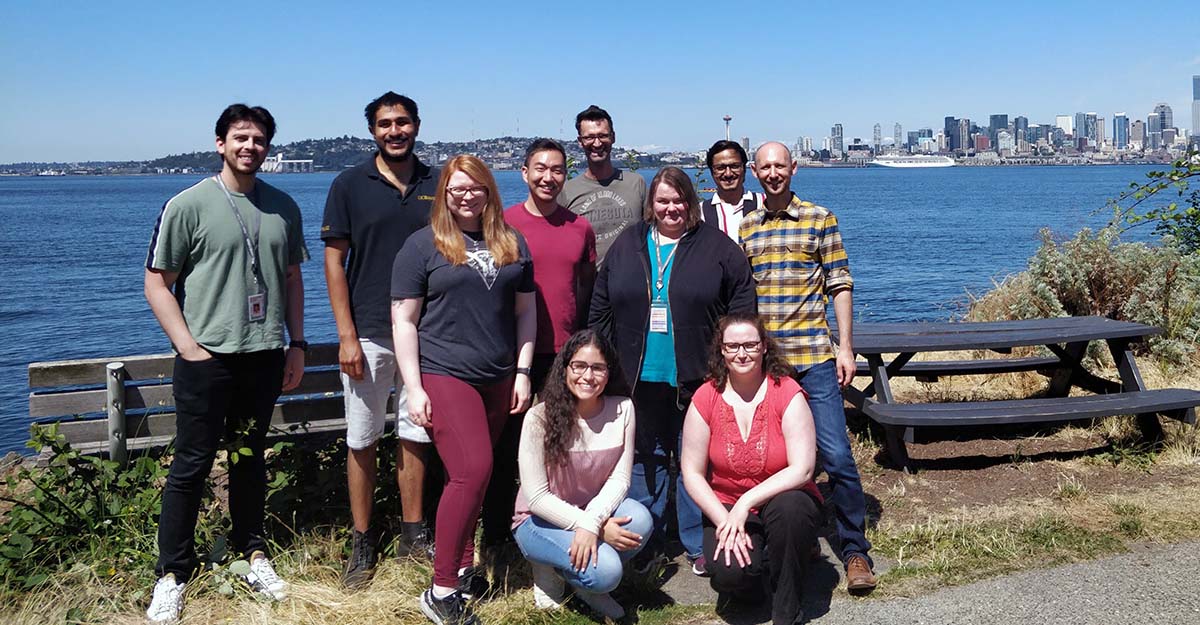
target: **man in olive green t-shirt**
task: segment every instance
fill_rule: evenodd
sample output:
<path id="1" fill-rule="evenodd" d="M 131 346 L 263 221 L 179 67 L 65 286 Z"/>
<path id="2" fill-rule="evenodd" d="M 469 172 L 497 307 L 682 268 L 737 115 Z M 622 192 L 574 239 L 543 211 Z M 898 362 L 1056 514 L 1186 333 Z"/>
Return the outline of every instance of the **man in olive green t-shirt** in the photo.
<path id="1" fill-rule="evenodd" d="M 147 615 L 152 623 L 178 620 L 185 586 L 199 566 L 193 539 L 203 488 L 222 437 L 252 453 L 229 465 L 230 544 L 251 563 L 245 581 L 256 591 L 276 600 L 284 597 L 288 585 L 277 576 L 267 556 L 263 530 L 265 487 L 264 441 L 274 405 L 281 391 L 297 387 L 304 372 L 303 287 L 299 264 L 309 256 L 303 241 L 300 209 L 287 194 L 255 178 L 275 131 L 275 121 L 266 109 L 236 104 L 226 108 L 216 123 L 216 146 L 223 162 L 221 173 L 191 186 L 165 203 L 154 230 L 145 266 L 144 289 L 148 303 L 177 352 L 173 374 L 176 420 L 175 453 L 163 491 L 158 536 L 157 580 Z M 284 325 L 292 341 L 284 352 Z"/>

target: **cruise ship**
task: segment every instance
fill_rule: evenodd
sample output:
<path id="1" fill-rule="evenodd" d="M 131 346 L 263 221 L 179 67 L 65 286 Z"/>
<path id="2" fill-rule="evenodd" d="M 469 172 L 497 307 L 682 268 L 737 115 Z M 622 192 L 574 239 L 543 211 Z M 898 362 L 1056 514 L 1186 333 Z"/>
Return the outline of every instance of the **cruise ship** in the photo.
<path id="1" fill-rule="evenodd" d="M 877 157 L 869 162 L 872 165 L 895 168 L 911 168 L 952 167 L 956 164 L 952 158 L 944 156 L 926 155 L 887 155 Z"/>

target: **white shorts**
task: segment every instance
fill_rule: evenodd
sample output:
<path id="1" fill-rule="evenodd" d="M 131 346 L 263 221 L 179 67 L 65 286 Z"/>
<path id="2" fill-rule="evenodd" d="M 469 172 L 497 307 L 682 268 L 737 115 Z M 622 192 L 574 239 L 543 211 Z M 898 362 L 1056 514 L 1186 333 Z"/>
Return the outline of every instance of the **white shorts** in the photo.
<path id="1" fill-rule="evenodd" d="M 343 372 L 341 376 L 344 392 L 344 410 L 347 423 L 346 440 L 349 448 L 357 450 L 366 448 L 376 443 L 383 433 L 387 411 L 387 403 L 394 385 L 396 392 L 395 410 L 396 414 L 396 431 L 399 438 L 413 442 L 428 443 L 430 439 L 426 429 L 417 426 L 410 420 L 407 409 L 407 395 L 397 365 L 391 339 L 369 339 L 359 338 L 365 361 L 362 380 L 355 380 Z"/>

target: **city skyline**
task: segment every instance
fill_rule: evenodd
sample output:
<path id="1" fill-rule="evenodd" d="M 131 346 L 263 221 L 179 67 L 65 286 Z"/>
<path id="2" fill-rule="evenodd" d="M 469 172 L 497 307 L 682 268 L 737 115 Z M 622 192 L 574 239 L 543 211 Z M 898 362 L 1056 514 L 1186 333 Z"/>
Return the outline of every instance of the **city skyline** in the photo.
<path id="1" fill-rule="evenodd" d="M 319 137 L 368 136 L 361 107 L 388 88 L 413 96 L 421 105 L 423 141 L 457 141 L 510 135 L 572 137 L 574 114 L 594 102 L 613 113 L 618 145 L 644 151 L 702 149 L 725 135 L 724 115 L 732 115 L 731 136 L 791 143 L 806 135 L 817 141 L 842 123 L 845 141 L 872 142 L 876 123 L 886 144 L 896 123 L 905 129 L 940 128 L 944 116 L 973 119 L 983 127 L 993 114 L 1052 124 L 1055 116 L 1096 111 L 1110 123 L 1117 111 L 1143 121 L 1159 101 L 1173 107 L 1176 128 L 1195 128 L 1191 77 L 1200 73 L 1200 51 L 1182 49 L 1172 36 L 1162 35 L 1162 45 L 1108 46 L 1068 27 L 1081 11 L 1102 11 L 1095 2 L 1007 3 L 1005 14 L 1038 16 L 1001 29 L 989 7 L 932 4 L 911 7 L 869 2 L 846 6 L 780 6 L 737 9 L 711 2 L 671 5 L 617 2 L 605 18 L 579 7 L 553 5 L 527 14 L 484 3 L 396 8 L 393 3 L 347 10 L 302 1 L 257 4 L 231 18 L 204 6 L 167 6 L 145 3 L 102 6 L 77 2 L 7 7 L 0 31 L 0 54 L 16 61 L 6 70 L 6 96 L 0 100 L 0 162 L 149 159 L 168 154 L 212 149 L 211 127 L 218 111 L 233 100 L 268 106 L 280 122 L 276 143 Z M 776 37 L 708 37 L 722 27 L 757 34 L 766 23 L 794 25 Z M 1191 11 L 1172 16 L 1172 32 L 1193 33 L 1200 22 Z M 952 30 L 971 33 L 967 44 L 944 36 Z M 1096 72 L 1078 71 L 1080 54 Z M 724 41 L 746 41 L 742 48 L 718 47 Z"/>

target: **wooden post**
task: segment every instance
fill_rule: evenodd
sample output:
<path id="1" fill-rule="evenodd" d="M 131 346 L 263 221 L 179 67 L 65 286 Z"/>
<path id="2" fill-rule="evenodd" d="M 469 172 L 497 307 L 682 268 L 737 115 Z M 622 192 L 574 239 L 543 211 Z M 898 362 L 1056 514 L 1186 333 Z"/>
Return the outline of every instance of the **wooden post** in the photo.
<path id="1" fill-rule="evenodd" d="M 106 365 L 106 373 L 107 393 L 106 404 L 108 428 L 108 438 L 110 458 L 123 465 L 127 462 L 125 398 L 125 389 L 124 385 L 128 376 L 123 362 L 114 362 Z"/>

